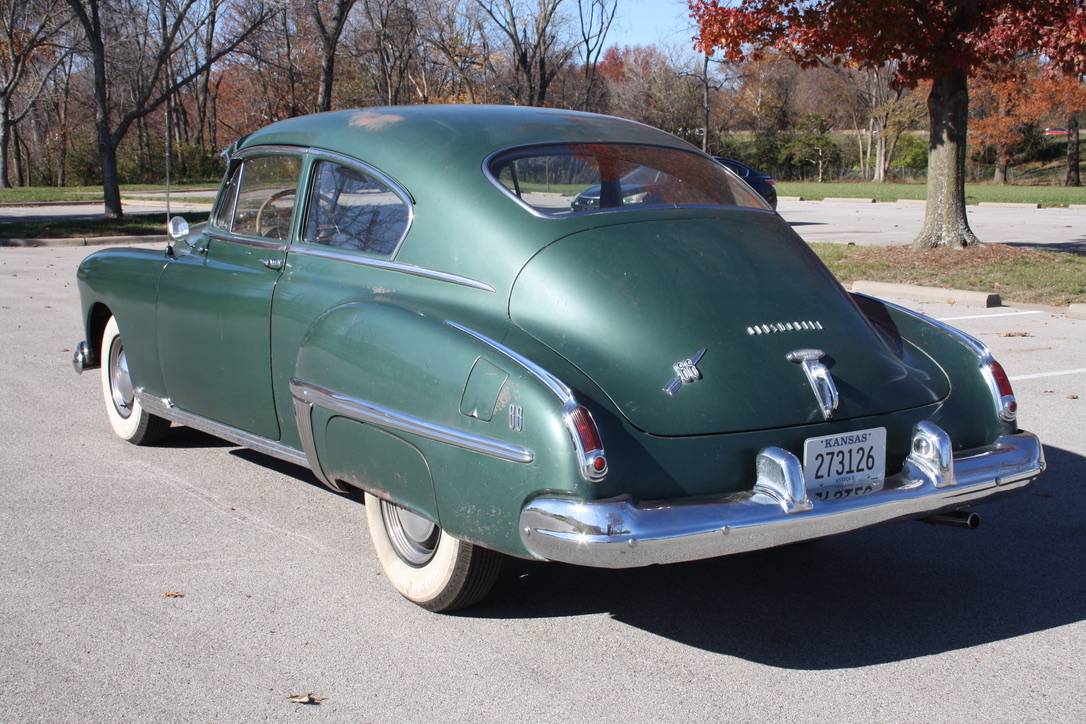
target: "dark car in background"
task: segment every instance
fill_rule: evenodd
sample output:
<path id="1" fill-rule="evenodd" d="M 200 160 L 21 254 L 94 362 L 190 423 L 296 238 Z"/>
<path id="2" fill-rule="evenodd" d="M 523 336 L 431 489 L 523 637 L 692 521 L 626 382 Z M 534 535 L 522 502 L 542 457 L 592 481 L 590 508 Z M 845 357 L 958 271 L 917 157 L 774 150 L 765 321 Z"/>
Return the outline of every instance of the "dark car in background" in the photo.
<path id="1" fill-rule="evenodd" d="M 775 182 L 772 177 L 737 160 L 715 155 L 714 159 L 734 172 L 756 191 L 776 210 L 777 204 L 777 194 L 775 188 Z"/>

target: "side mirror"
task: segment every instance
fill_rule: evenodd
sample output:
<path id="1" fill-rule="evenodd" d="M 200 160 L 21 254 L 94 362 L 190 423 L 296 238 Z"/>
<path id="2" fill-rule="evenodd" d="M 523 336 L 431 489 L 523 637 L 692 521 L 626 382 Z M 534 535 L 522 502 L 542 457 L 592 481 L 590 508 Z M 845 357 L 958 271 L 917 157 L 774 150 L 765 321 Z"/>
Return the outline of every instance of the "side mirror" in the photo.
<path id="1" fill-rule="evenodd" d="M 167 224 L 167 231 L 169 236 L 176 241 L 185 239 L 189 235 L 190 231 L 188 222 L 182 216 L 175 216 L 170 218 Z"/>

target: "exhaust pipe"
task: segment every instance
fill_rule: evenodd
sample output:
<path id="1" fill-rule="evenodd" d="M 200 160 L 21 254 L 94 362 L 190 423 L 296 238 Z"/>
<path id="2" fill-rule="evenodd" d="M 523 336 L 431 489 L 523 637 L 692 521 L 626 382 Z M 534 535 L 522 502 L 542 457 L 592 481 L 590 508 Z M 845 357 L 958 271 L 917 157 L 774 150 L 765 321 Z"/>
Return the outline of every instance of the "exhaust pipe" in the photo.
<path id="1" fill-rule="evenodd" d="M 964 528 L 974 530 L 979 527 L 981 520 L 979 515 L 969 511 L 957 510 L 937 514 L 923 518 L 927 522 L 933 524 L 946 525 Z"/>

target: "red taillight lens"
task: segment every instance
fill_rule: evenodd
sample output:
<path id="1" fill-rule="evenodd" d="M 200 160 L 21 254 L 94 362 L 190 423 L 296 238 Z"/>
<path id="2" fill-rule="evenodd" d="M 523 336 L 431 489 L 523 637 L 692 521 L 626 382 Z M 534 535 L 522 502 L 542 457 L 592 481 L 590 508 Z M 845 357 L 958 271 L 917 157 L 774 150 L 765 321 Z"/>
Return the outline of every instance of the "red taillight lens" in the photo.
<path id="1" fill-rule="evenodd" d="M 1017 404 L 1010 380 L 1001 364 L 993 359 L 988 364 L 988 369 L 996 389 L 997 397 L 996 401 L 998 414 L 1002 420 L 1009 422 L 1015 420 L 1017 411 Z"/>
<path id="2" fill-rule="evenodd" d="M 1007 375 L 1003 367 L 998 361 L 992 360 L 990 367 L 1000 395 L 1003 396 L 1014 396 L 1013 388 Z"/>
<path id="3" fill-rule="evenodd" d="M 593 420 L 587 410 L 582 406 L 577 406 L 570 411 L 570 417 L 575 432 L 581 444 L 582 448 L 586 453 L 603 449 L 602 442 Z"/>
<path id="4" fill-rule="evenodd" d="M 771 178 L 766 178 L 765 180 L 768 185 L 772 187 L 775 187 L 775 179 Z"/>

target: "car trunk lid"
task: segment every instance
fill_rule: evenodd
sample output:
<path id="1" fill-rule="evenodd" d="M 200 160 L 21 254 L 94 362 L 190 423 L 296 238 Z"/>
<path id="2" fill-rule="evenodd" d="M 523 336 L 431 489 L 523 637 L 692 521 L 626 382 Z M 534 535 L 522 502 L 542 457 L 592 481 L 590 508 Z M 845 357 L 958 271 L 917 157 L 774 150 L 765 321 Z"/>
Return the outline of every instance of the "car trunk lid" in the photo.
<path id="1" fill-rule="evenodd" d="M 738 210 L 717 212 L 710 217 L 611 224 L 572 234 L 545 247 L 521 270 L 510 296 L 510 316 L 516 324 L 573 363 L 604 390 L 624 416 L 638 429 L 664 436 L 694 435 L 763 429 L 822 422 L 819 404 L 801 364 L 788 360 L 789 352 L 805 349 L 821 349 L 840 396 L 833 420 L 872 415 L 934 403 L 949 394 L 948 378 L 932 360 L 908 344 L 887 339 L 872 326 L 810 249 L 774 214 Z M 705 351 L 695 362 L 697 378 L 668 394 L 664 388 L 680 375 L 674 366 Z"/>

